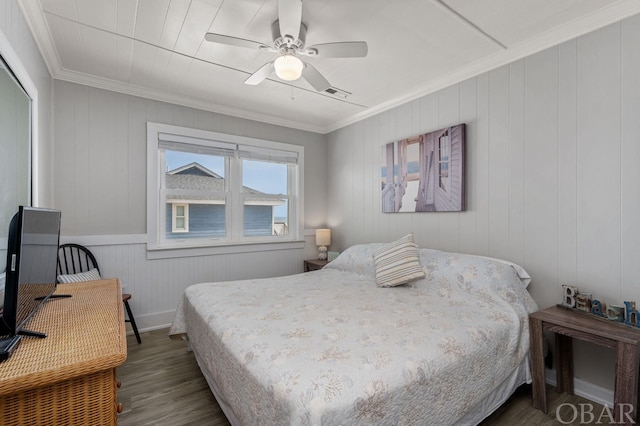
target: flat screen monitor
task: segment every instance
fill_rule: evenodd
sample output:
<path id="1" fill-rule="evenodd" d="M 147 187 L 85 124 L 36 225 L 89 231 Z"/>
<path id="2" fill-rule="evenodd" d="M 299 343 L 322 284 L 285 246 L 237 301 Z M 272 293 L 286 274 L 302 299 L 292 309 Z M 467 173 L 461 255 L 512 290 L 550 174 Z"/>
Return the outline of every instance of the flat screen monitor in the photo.
<path id="1" fill-rule="evenodd" d="M 23 335 L 34 335 L 45 337 L 38 333 L 30 332 L 24 329 L 24 325 L 28 320 L 56 289 L 56 273 L 60 228 L 61 211 L 49 209 L 21 206 L 12 219 L 9 227 L 4 305 L 0 325 L 0 335 L 8 336 Z"/>

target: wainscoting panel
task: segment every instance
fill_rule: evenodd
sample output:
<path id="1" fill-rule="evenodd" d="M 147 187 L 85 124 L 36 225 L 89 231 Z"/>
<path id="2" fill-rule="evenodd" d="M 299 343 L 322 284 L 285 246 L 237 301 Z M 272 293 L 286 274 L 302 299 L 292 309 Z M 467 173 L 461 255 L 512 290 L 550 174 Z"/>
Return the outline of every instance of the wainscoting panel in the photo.
<path id="1" fill-rule="evenodd" d="M 622 96 L 621 135 L 621 181 L 620 193 L 623 194 L 621 201 L 620 217 L 621 223 L 621 275 L 620 279 L 623 284 L 623 291 L 628 292 L 630 286 L 636 288 L 635 293 L 628 296 L 640 299 L 640 289 L 638 284 L 637 269 L 632 266 L 638 263 L 640 248 L 640 222 L 638 218 L 640 210 L 640 168 L 638 164 L 640 157 L 640 121 L 638 113 L 640 109 L 640 51 L 636 46 L 640 37 L 640 16 L 628 19 L 629 23 L 622 26 L 622 50 L 621 54 L 624 59 L 623 66 L 621 87 L 625 89 Z"/>
<path id="2" fill-rule="evenodd" d="M 621 235 L 620 213 L 621 199 L 621 67 L 623 59 L 621 55 L 621 25 L 615 25 L 587 35 L 579 39 L 577 45 L 577 91 L 578 95 L 577 112 L 577 185 L 576 189 L 578 201 L 577 220 L 577 238 L 578 282 L 590 281 L 606 284 L 595 293 L 604 299 L 620 302 L 617 298 L 632 296 L 622 292 L 620 277 Z"/>
<path id="3" fill-rule="evenodd" d="M 460 115 L 459 111 L 460 109 L 460 92 L 459 85 L 455 85 L 438 92 L 437 102 L 439 107 L 438 112 L 438 124 L 437 128 L 444 128 L 448 126 L 458 124 Z M 439 235 L 448 236 L 438 240 L 445 251 L 459 251 L 460 247 L 460 214 L 444 214 L 440 215 L 436 214 Z M 413 214 L 417 220 L 419 215 Z"/>
<path id="4" fill-rule="evenodd" d="M 520 166 L 524 172 L 524 233 L 519 236 L 525 242 L 524 255 L 525 266 L 536 273 L 536 285 L 531 287 L 531 293 L 543 307 L 557 302 L 559 285 L 556 292 L 550 291 L 549 284 L 557 280 L 557 271 L 558 187 L 564 183 L 558 176 L 559 171 L 557 155 L 558 137 L 558 110 L 557 49 L 550 49 L 524 59 L 525 70 L 523 123 L 524 127 L 524 163 Z M 501 168 L 503 164 L 491 162 L 491 170 Z"/>

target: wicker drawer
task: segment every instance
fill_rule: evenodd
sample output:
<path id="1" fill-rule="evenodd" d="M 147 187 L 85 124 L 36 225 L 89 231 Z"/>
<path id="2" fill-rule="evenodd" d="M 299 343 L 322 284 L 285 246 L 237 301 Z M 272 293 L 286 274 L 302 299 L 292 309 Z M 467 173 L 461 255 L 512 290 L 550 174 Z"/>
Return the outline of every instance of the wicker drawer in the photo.
<path id="1" fill-rule="evenodd" d="M 117 425 L 115 371 L 111 369 L 97 372 L 46 386 L 36 388 L 3 397 L 0 401 L 0 411 L 3 417 L 3 424 L 12 425 L 35 425 L 40 424 L 63 425 Z"/>

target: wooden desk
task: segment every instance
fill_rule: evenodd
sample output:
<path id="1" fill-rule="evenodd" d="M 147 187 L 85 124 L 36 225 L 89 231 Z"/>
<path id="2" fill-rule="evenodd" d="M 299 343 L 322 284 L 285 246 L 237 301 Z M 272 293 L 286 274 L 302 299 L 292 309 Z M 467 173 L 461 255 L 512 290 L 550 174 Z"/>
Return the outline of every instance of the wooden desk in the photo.
<path id="1" fill-rule="evenodd" d="M 573 394 L 573 356 L 572 339 L 574 338 L 614 349 L 616 354 L 614 405 L 613 410 L 617 421 L 627 421 L 627 415 L 619 419 L 621 404 L 632 404 L 631 418 L 635 421 L 637 417 L 638 387 L 638 379 L 640 360 L 640 332 L 638 328 L 628 326 L 589 314 L 557 306 L 554 306 L 534 313 L 529 316 L 531 349 L 533 407 L 547 413 L 547 407 L 543 353 L 543 330 L 554 331 L 556 339 L 555 360 L 558 392 Z M 627 413 L 630 411 L 624 408 L 623 412 Z"/>
<path id="2" fill-rule="evenodd" d="M 44 424 L 67 425 L 115 425 L 118 407 L 116 399 L 116 367 L 125 362 L 127 351 L 122 298 L 119 280 L 112 279 L 91 282 L 70 284 L 59 284 L 56 294 L 72 294 L 71 298 L 53 299 L 45 303 L 27 324 L 26 329 L 47 333 L 48 337 L 43 339 L 24 337 L 10 358 L 0 364 L 0 423 L 10 425 L 35 425 Z"/>

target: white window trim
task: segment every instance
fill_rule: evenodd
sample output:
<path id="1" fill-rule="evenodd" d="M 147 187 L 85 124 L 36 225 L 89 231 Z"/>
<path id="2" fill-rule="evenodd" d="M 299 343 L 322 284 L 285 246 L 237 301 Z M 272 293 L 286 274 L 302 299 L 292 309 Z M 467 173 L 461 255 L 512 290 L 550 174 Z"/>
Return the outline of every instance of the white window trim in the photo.
<path id="1" fill-rule="evenodd" d="M 172 233 L 189 233 L 189 204 L 183 203 L 172 203 Z M 184 219 L 184 228 L 177 228 L 177 219 L 178 217 L 176 212 L 178 206 L 182 206 L 184 209 L 184 215 L 180 217 Z"/>
<path id="2" fill-rule="evenodd" d="M 219 252 L 219 246 L 237 246 L 236 250 L 245 251 L 242 247 L 247 247 L 246 251 L 255 251 L 255 246 L 259 245 L 266 250 L 288 247 L 303 247 L 304 231 L 303 227 L 304 209 L 304 150 L 303 146 L 189 128 L 159 123 L 147 122 L 147 251 L 164 251 L 163 257 L 179 257 L 190 251 L 201 255 Z M 297 194 L 297 201 L 293 196 L 286 197 L 290 203 L 297 203 L 297 208 L 291 210 L 289 220 L 289 234 L 285 239 L 281 236 L 267 237 L 246 237 L 231 241 L 216 239 L 196 242 L 172 241 L 161 241 L 159 224 L 162 223 L 160 215 L 166 214 L 166 209 L 160 208 L 161 193 L 160 186 L 164 177 L 159 168 L 159 137 L 161 133 L 181 136 L 209 141 L 217 141 L 225 143 L 293 152 L 297 153 L 297 176 L 292 176 L 289 172 L 289 194 Z M 232 223 L 235 228 L 226 230 L 238 236 L 242 225 L 240 220 Z M 229 176 L 228 182 L 241 186 L 241 176 Z M 236 209 L 242 206 L 243 197 L 235 199 Z M 235 214 L 231 210 L 232 206 L 228 203 L 227 214 Z"/>

